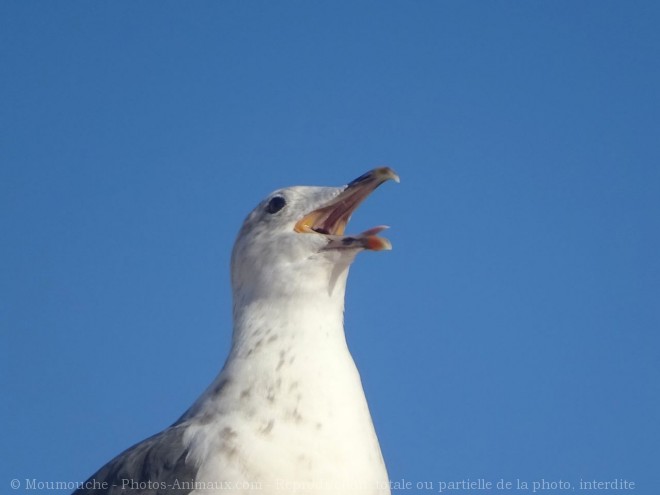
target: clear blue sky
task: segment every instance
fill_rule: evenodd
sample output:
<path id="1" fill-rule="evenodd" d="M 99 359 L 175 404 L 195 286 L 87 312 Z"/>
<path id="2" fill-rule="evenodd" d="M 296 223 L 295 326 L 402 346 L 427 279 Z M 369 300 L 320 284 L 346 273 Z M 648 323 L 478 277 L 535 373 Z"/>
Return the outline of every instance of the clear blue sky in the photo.
<path id="1" fill-rule="evenodd" d="M 3 433 L 0 490 L 8 494 L 10 479 L 82 480 L 123 449 L 173 423 L 214 377 L 224 361 L 230 338 L 229 254 L 242 218 L 270 190 L 294 184 L 339 185 L 378 165 L 390 165 L 401 174 L 401 185 L 386 184 L 354 215 L 351 231 L 383 223 L 391 225 L 392 252 L 361 254 L 349 279 L 346 319 L 348 340 L 361 372 L 391 478 L 437 482 L 470 478 L 566 481 L 626 479 L 637 483 L 637 494 L 660 491 L 660 54 L 660 3 L 651 1 L 381 1 L 375 2 L 241 1 L 4 1 L 0 3 L 0 303 Z"/>

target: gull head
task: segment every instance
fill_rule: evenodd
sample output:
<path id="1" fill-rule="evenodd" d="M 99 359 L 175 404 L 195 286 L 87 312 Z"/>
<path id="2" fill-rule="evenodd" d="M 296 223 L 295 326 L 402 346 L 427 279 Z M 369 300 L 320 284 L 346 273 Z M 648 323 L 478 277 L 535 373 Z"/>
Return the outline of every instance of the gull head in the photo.
<path id="1" fill-rule="evenodd" d="M 331 291 L 342 274 L 347 274 L 348 268 L 358 252 L 365 250 L 379 251 L 392 249 L 390 242 L 377 234 L 388 227 L 377 226 L 359 234 L 345 235 L 346 226 L 353 212 L 378 186 L 389 180 L 399 181 L 397 174 L 387 166 L 371 170 L 344 186 L 338 187 L 296 186 L 276 190 L 261 201 L 245 220 L 235 243 L 232 255 L 232 283 L 234 294 L 242 299 L 252 299 L 275 293 L 287 297 L 299 291 L 307 292 L 327 289 Z"/>

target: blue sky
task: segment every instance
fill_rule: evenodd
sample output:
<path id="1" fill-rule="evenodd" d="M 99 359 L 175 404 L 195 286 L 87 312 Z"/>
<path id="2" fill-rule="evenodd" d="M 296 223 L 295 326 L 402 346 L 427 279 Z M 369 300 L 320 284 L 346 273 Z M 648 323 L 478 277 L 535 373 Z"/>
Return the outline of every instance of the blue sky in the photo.
<path id="1" fill-rule="evenodd" d="M 83 480 L 121 450 L 171 424 L 215 376 L 224 361 L 230 338 L 229 252 L 242 219 L 270 190 L 294 184 L 342 185 L 374 166 L 389 165 L 401 175 L 401 184 L 385 184 L 359 209 L 348 229 L 358 231 L 386 222 L 394 251 L 362 254 L 353 266 L 347 294 L 346 333 L 362 377 L 391 478 L 435 483 L 463 479 L 568 481 L 625 479 L 636 483 L 636 493 L 655 493 L 660 487 L 657 449 L 660 433 L 660 5 L 653 1 L 309 2 L 177 2 L 6 1 L 0 4 L 0 230 L 0 319 L 4 433 L 0 488 L 12 479 Z"/>

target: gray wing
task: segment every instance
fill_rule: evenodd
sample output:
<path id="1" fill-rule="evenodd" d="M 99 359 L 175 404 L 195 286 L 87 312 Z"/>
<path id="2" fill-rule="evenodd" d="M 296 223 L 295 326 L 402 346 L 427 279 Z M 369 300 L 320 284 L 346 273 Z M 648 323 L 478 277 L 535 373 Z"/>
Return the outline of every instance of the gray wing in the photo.
<path id="1" fill-rule="evenodd" d="M 188 450 L 184 447 L 182 439 L 186 427 L 186 423 L 179 423 L 137 444 L 123 452 L 109 462 L 87 480 L 85 486 L 75 491 L 73 495 L 163 495 L 167 494 L 186 495 L 192 491 L 197 470 L 193 464 L 186 461 Z"/>

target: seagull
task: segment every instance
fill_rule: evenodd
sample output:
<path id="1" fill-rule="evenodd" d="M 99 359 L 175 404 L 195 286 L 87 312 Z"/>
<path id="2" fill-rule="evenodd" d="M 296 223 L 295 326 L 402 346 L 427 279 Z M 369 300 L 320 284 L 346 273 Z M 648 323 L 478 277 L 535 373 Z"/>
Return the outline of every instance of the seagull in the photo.
<path id="1" fill-rule="evenodd" d="M 393 169 L 381 166 L 340 187 L 296 186 L 277 190 L 261 201 L 245 220 L 235 242 L 231 259 L 231 279 L 233 295 L 233 332 L 230 352 L 220 373 L 194 404 L 170 427 L 122 452 L 81 484 L 73 495 L 94 494 L 124 495 L 147 494 L 314 494 L 348 493 L 357 495 L 390 494 L 390 483 L 358 371 L 347 346 L 343 322 L 345 291 L 349 268 L 358 252 L 390 250 L 390 241 L 377 235 L 387 227 L 378 226 L 356 235 L 345 235 L 345 228 L 353 212 L 372 191 L 388 180 L 400 181 Z"/>

